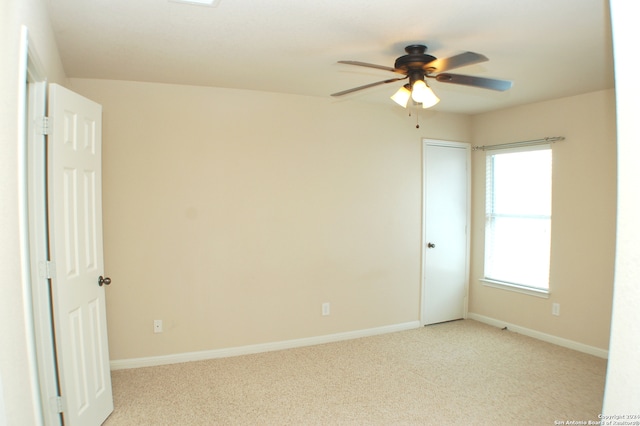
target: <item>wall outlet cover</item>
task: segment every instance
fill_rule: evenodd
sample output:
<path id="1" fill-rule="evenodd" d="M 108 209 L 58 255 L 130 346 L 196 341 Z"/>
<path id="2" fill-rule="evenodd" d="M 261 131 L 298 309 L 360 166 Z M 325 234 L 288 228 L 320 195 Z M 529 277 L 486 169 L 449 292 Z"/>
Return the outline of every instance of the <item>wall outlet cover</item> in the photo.
<path id="1" fill-rule="evenodd" d="M 322 304 L 322 314 L 323 316 L 327 316 L 330 315 L 330 303 L 328 302 L 326 302 Z"/>

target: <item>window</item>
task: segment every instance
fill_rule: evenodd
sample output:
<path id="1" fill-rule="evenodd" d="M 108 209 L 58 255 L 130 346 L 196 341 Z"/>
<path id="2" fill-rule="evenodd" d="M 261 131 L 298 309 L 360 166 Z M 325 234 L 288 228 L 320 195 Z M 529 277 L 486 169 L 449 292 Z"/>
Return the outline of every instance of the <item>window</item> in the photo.
<path id="1" fill-rule="evenodd" d="M 496 153 L 488 152 L 487 157 L 487 185 L 485 239 L 485 281 L 495 284 L 504 285 L 541 292 L 548 292 L 549 282 L 551 211 L 552 152 L 549 145 L 506 150 Z"/>

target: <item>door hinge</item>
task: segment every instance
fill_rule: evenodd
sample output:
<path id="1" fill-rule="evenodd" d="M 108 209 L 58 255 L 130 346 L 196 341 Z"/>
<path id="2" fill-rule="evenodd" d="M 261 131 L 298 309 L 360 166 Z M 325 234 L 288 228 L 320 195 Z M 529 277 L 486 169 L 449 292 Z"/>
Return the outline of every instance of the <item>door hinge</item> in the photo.
<path id="1" fill-rule="evenodd" d="M 50 122 L 49 117 L 45 116 L 42 117 L 42 122 L 40 132 L 41 134 L 46 136 L 49 135 L 50 127 Z"/>
<path id="2" fill-rule="evenodd" d="M 47 279 L 54 279 L 55 277 L 55 264 L 51 261 L 46 260 L 48 261 L 45 261 L 41 262 L 40 269 L 40 274 L 42 278 Z"/>
<path id="3" fill-rule="evenodd" d="M 63 413 L 64 411 L 64 404 L 63 399 L 61 396 L 57 396 L 56 399 L 56 408 L 58 413 Z"/>

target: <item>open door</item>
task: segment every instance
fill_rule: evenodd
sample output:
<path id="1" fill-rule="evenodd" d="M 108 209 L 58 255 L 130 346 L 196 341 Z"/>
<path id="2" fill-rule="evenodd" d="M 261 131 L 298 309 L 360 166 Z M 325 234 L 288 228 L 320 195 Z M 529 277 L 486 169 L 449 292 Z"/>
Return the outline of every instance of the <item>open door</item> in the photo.
<path id="1" fill-rule="evenodd" d="M 113 410 L 113 404 L 109 363 L 105 301 L 105 286 L 110 280 L 104 278 L 102 222 L 101 163 L 101 106 L 58 85 L 50 84 L 49 103 L 48 169 L 48 196 L 49 230 L 51 263 L 55 269 L 52 280 L 54 330 L 64 425 L 87 426 L 100 425 Z"/>

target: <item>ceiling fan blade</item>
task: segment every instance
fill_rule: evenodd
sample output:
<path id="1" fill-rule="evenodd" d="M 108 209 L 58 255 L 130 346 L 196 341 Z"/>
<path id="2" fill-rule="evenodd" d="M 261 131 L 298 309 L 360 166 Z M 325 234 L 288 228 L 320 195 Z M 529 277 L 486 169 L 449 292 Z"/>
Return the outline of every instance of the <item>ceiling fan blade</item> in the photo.
<path id="1" fill-rule="evenodd" d="M 380 69 L 388 71 L 394 72 L 397 71 L 393 68 L 386 66 L 379 65 L 373 64 L 357 61 L 338 61 L 338 63 L 352 65 L 367 67 L 372 68 Z"/>
<path id="2" fill-rule="evenodd" d="M 472 52 L 466 52 L 447 58 L 437 59 L 424 65 L 424 70 L 427 72 L 436 72 L 440 73 L 448 70 L 487 61 L 489 60 L 486 56 Z"/>
<path id="3" fill-rule="evenodd" d="M 456 84 L 488 89 L 499 91 L 505 91 L 511 88 L 513 83 L 511 81 L 463 75 L 455 74 L 443 73 L 430 78 L 434 78 L 439 82 Z"/>
<path id="4" fill-rule="evenodd" d="M 396 78 L 384 80 L 353 88 L 349 89 L 339 92 L 331 94 L 331 96 L 337 97 L 357 91 L 372 87 L 379 85 L 390 83 L 408 78 L 409 77 L 399 77 L 401 78 Z"/>

